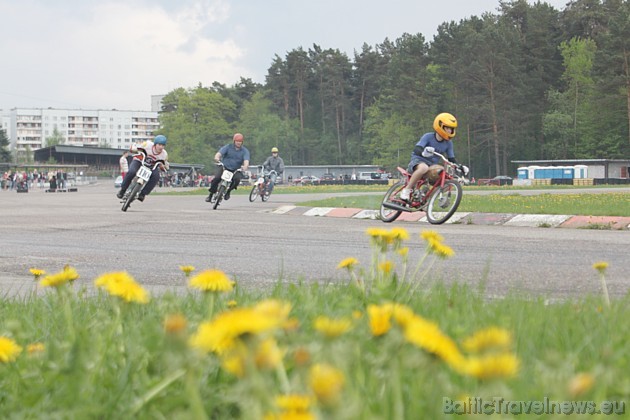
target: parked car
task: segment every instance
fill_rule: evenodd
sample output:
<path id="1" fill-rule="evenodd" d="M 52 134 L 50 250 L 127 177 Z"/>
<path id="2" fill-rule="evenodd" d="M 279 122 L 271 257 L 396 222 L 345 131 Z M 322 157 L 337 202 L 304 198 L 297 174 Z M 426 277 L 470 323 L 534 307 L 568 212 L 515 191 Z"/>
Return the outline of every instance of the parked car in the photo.
<path id="1" fill-rule="evenodd" d="M 293 180 L 293 184 L 298 185 L 317 184 L 320 182 L 320 178 L 313 176 L 303 176 Z"/>
<path id="2" fill-rule="evenodd" d="M 123 177 L 119 175 L 115 180 L 114 184 L 115 188 L 120 188 L 123 180 Z"/>
<path id="3" fill-rule="evenodd" d="M 335 179 L 334 175 L 329 173 L 322 174 L 321 181 L 334 181 Z"/>

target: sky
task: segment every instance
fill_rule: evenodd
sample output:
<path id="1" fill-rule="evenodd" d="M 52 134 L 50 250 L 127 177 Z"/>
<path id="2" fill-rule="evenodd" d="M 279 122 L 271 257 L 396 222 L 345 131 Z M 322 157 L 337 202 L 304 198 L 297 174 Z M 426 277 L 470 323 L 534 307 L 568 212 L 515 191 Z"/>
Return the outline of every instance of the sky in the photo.
<path id="1" fill-rule="evenodd" d="M 0 109 L 29 108 L 109 109 L 147 111 L 151 106 L 151 95 L 165 94 L 179 87 L 188 89 L 200 85 L 209 86 L 216 81 L 231 87 L 243 77 L 262 84 L 275 56 L 285 57 L 288 52 L 301 47 L 306 50 L 316 44 L 323 48 L 339 49 L 351 59 L 364 43 L 374 46 L 387 39 L 394 41 L 405 33 L 422 34 L 429 43 L 442 23 L 497 12 L 500 0 L 391 0 L 387 1 L 363 0 L 98 0 L 0 0 Z M 569 0 L 544 0 L 561 11 Z"/>

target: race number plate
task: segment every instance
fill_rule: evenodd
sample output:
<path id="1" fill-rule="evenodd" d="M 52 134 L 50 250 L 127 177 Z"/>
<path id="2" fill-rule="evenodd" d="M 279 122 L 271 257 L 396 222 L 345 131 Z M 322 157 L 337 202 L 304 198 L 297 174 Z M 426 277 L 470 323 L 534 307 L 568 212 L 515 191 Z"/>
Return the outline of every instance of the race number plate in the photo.
<path id="1" fill-rule="evenodd" d="M 224 170 L 221 176 L 221 179 L 225 181 L 231 181 L 233 177 L 233 173 L 227 170 Z"/>
<path id="2" fill-rule="evenodd" d="M 147 181 L 150 179 L 152 172 L 151 170 L 143 166 L 141 166 L 137 173 L 137 176 L 146 182 Z"/>

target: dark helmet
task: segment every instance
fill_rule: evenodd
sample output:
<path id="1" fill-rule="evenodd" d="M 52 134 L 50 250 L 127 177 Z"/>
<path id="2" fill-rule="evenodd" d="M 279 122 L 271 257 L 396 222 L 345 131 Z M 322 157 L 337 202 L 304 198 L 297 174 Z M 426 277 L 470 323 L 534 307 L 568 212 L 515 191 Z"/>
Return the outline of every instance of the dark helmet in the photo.
<path id="1" fill-rule="evenodd" d="M 156 137 L 155 135 L 154 141 L 153 139 L 154 144 L 159 144 L 166 145 L 167 143 L 167 138 L 163 135 L 157 135 Z"/>

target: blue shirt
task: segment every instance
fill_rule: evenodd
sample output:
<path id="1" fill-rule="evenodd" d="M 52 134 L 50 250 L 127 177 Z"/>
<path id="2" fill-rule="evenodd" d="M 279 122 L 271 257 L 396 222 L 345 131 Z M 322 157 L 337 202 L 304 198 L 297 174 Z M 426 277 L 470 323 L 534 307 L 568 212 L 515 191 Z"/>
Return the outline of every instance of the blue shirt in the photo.
<path id="1" fill-rule="evenodd" d="M 236 149 L 235 145 L 232 143 L 224 146 L 218 151 L 222 156 L 222 161 L 225 167 L 226 168 L 231 171 L 235 171 L 240 168 L 245 160 L 250 161 L 250 153 L 247 148 L 242 145 L 240 149 Z"/>
<path id="2" fill-rule="evenodd" d="M 435 151 L 449 158 L 454 158 L 454 150 L 452 141 L 446 140 L 438 141 L 434 132 L 431 132 L 424 134 L 415 145 L 424 148 L 428 146 L 433 147 Z M 424 157 L 420 155 L 416 155 L 412 150 L 411 156 L 411 160 L 416 161 L 421 160 L 430 165 L 440 163 L 440 158 L 435 155 L 429 158 Z"/>

